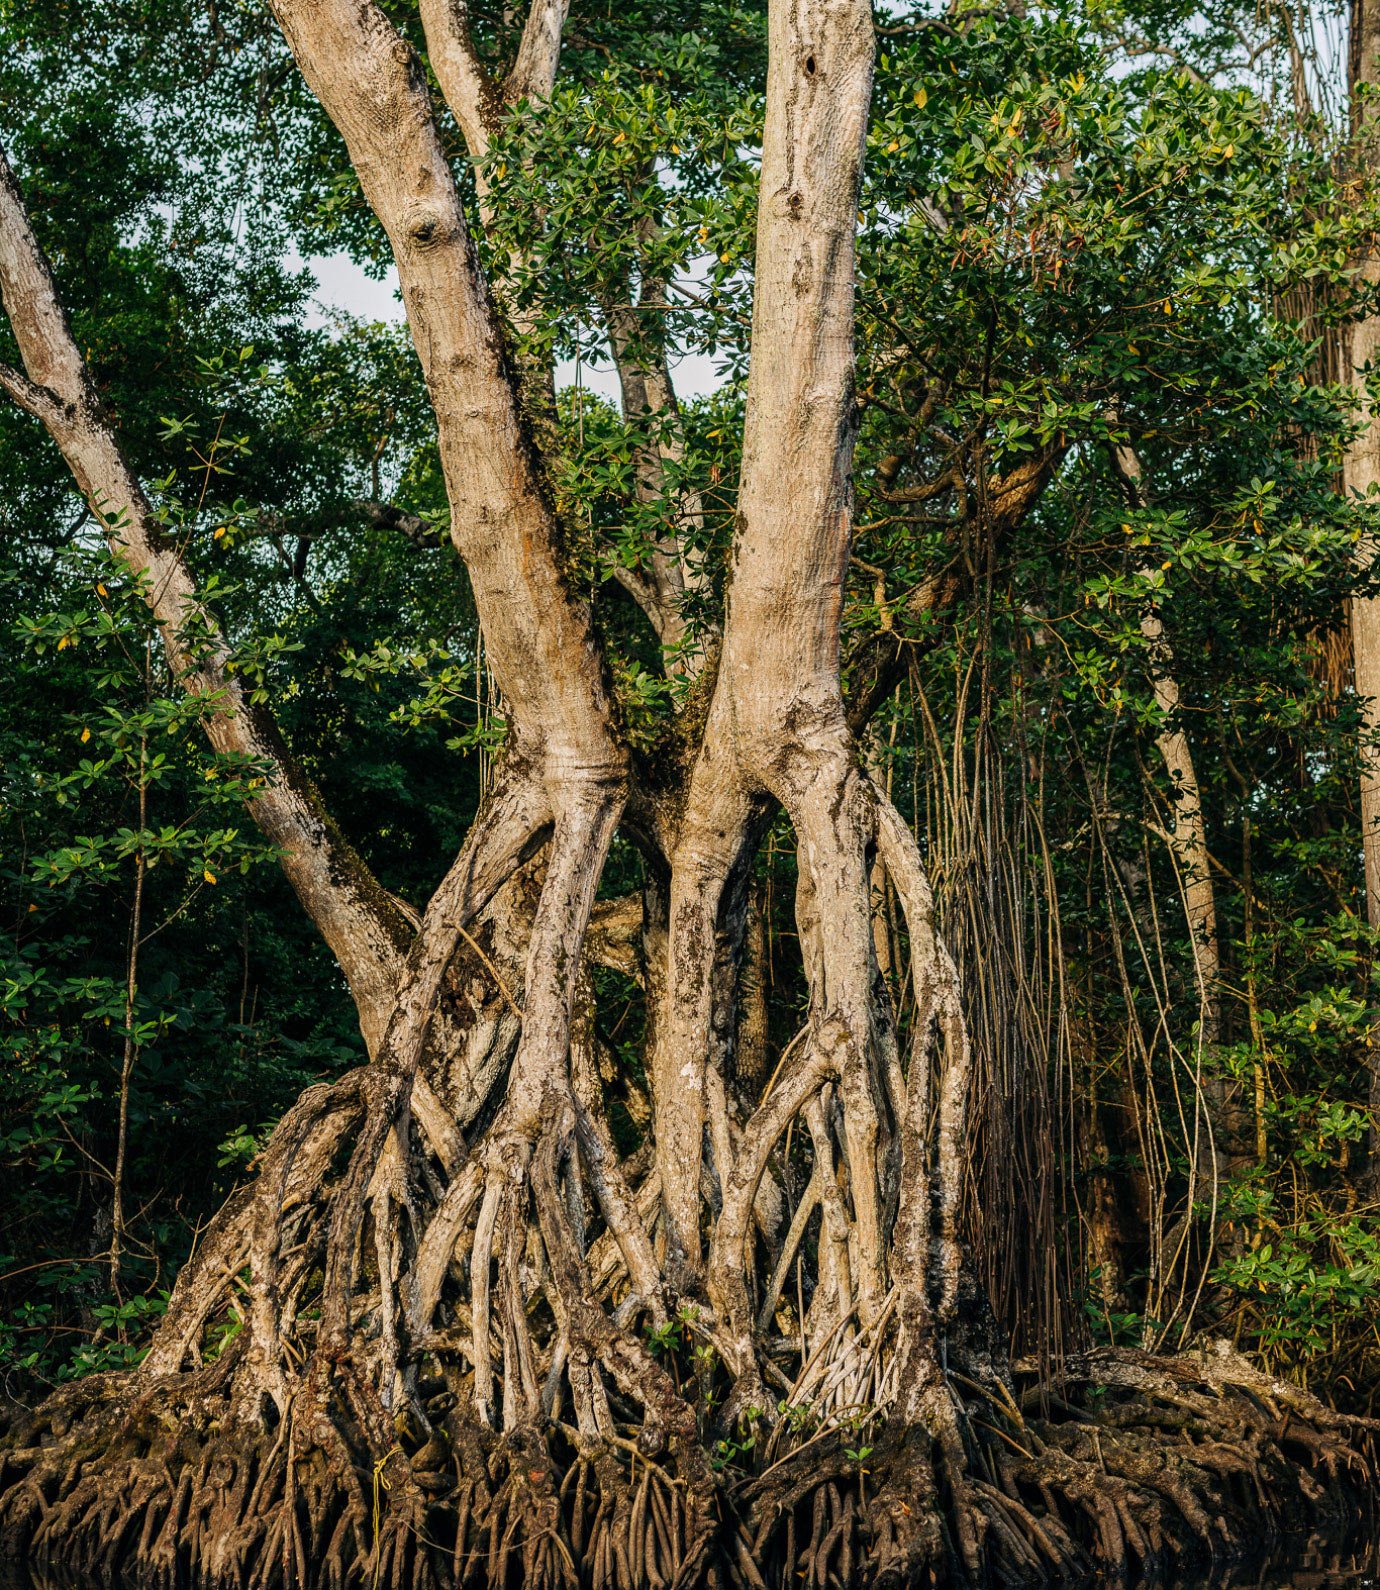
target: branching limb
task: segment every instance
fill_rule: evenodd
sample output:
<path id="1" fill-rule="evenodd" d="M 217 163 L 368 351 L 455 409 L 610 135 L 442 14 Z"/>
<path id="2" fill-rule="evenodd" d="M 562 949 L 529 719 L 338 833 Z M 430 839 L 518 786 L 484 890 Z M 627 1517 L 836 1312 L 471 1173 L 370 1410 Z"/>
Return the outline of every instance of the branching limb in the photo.
<path id="1" fill-rule="evenodd" d="M 620 779 L 627 760 L 611 734 L 611 707 L 588 607 L 570 590 L 541 465 L 524 424 L 515 379 L 505 360 L 503 335 L 473 245 L 416 57 L 373 0 L 273 0 L 273 9 L 306 81 L 344 138 L 368 201 L 388 234 L 435 416 L 450 506 L 452 538 L 468 570 L 493 671 L 512 722 L 511 742 L 549 781 Z"/>
<path id="2" fill-rule="evenodd" d="M 271 780 L 248 807 L 256 823 L 282 854 L 282 865 L 300 900 L 338 959 L 359 1010 L 361 1027 L 371 1048 L 382 1036 L 410 932 L 408 923 L 321 806 L 319 794 L 292 760 L 268 711 L 252 702 L 228 667 L 232 652 L 214 616 L 199 599 L 191 572 L 160 530 L 143 489 L 127 464 L 63 312 L 52 273 L 33 236 L 14 175 L 0 151 L 0 292 L 28 374 L 7 370 L 0 385 L 48 428 L 115 554 L 139 583 L 158 623 L 173 673 L 190 696 L 206 701 L 205 730 L 214 748 L 268 766 Z"/>

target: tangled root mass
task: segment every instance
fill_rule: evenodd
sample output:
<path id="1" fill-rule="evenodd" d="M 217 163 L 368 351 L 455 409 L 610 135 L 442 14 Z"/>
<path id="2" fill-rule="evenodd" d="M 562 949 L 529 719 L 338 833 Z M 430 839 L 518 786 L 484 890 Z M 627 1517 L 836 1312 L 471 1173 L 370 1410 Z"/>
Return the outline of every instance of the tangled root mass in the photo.
<path id="1" fill-rule="evenodd" d="M 905 1056 L 861 917 L 841 919 L 822 874 L 796 903 L 814 1005 L 771 1076 L 748 1088 L 720 1056 L 705 1059 L 699 1231 L 674 1230 L 665 1183 L 685 1170 L 656 1151 L 675 1092 L 648 1099 L 603 1049 L 582 978 L 572 1021 L 555 1035 L 531 1017 L 545 963 L 527 952 L 540 935 L 560 950 L 562 880 L 598 871 L 611 824 L 605 813 L 558 831 L 540 879 L 525 861 L 485 896 L 483 921 L 461 887 L 488 863 L 464 856 L 423 922 L 389 1035 L 371 1065 L 308 1091 L 281 1122 L 251 1182 L 226 1203 L 183 1271 L 143 1365 L 62 1387 L 35 1410 L 10 1410 L 0 1433 L 0 1539 L 10 1560 L 112 1580 L 272 1590 L 278 1586 L 751 1587 L 1060 1582 L 1093 1572 L 1138 1573 L 1190 1556 L 1257 1550 L 1275 1532 L 1338 1528 L 1369 1486 L 1359 1427 L 1224 1350 L 1171 1360 L 1102 1350 L 1071 1360 L 1055 1387 L 1009 1357 L 958 1240 L 968 1049 L 955 972 L 935 934 L 924 872 L 904 824 L 864 790 L 845 790 L 830 820 L 857 823 L 857 873 L 873 842 L 906 912 L 915 1007 Z M 612 933 L 615 910 L 590 911 L 573 905 L 576 954 Z M 654 898 L 633 913 L 645 935 L 659 917 Z M 719 954 L 713 934 L 703 944 L 707 982 Z"/>

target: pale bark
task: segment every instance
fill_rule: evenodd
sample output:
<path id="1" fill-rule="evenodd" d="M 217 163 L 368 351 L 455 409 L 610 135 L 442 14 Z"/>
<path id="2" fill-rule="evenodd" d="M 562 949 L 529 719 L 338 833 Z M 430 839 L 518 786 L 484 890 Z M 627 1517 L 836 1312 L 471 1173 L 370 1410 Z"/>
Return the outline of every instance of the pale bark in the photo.
<path id="1" fill-rule="evenodd" d="M 1254 1137 L 1244 1111 L 1240 1085 L 1221 1073 L 1205 1051 L 1218 1044 L 1221 1033 L 1221 947 L 1203 801 L 1191 746 L 1183 723 L 1181 694 L 1175 673 L 1173 651 L 1156 608 L 1148 605 L 1141 614 L 1140 628 L 1147 645 L 1147 660 L 1152 690 L 1161 721 L 1155 740 L 1168 780 L 1170 823 L 1165 835 L 1173 861 L 1189 934 L 1199 1006 L 1196 1073 L 1201 1077 L 1200 1094 L 1204 1108 L 1185 1124 L 1196 1171 L 1205 1187 L 1191 1188 L 1192 1198 L 1205 1197 L 1215 1212 L 1220 1181 L 1249 1161 Z M 1113 447 L 1113 463 L 1131 505 L 1142 506 L 1146 490 L 1142 463 L 1135 449 L 1126 444 Z"/>
<path id="2" fill-rule="evenodd" d="M 745 847 L 754 811 L 766 797 L 781 801 L 796 824 L 833 962 L 827 987 L 812 985 L 812 1022 L 850 1049 L 845 1085 L 858 1109 L 849 1119 L 859 1153 L 875 1126 L 870 1097 L 871 948 L 864 852 L 869 836 L 839 682 L 839 631 L 851 528 L 851 473 L 855 420 L 853 368 L 854 236 L 875 47 L 869 5 L 850 1 L 770 9 L 767 100 L 759 202 L 752 344 L 738 520 L 723 645 L 707 724 L 673 861 L 669 924 L 670 1012 L 658 1027 L 653 1069 L 658 1117 L 657 1159 L 671 1253 L 693 1273 L 700 1256 L 698 1187 L 713 969 L 713 927 L 723 886 Z M 860 1220 L 870 1226 L 878 1206 L 864 1177 L 857 1184 Z M 864 1231 L 859 1243 L 871 1256 L 880 1252 L 879 1233 Z"/>
<path id="3" fill-rule="evenodd" d="M 1356 596 L 1349 601 L 1354 663 L 1354 682 L 1361 713 L 1359 797 L 1366 919 L 1372 928 L 1380 928 L 1380 596 Z M 1343 330 L 1342 367 L 1352 386 L 1360 429 L 1343 459 L 1343 484 L 1348 494 L 1373 501 L 1380 482 L 1380 435 L 1372 384 L 1380 381 L 1380 316 L 1367 315 Z M 1352 133 L 1361 159 L 1373 173 L 1377 168 L 1377 111 L 1373 91 L 1380 82 L 1380 4 L 1375 0 L 1350 0 L 1349 90 L 1352 97 Z M 1372 1180 L 1380 1186 L 1380 1053 L 1372 1033 L 1369 1064 L 1370 1152 Z M 1373 244 L 1356 264 L 1358 287 L 1372 294 L 1380 283 L 1380 261 Z M 1357 545 L 1357 565 L 1369 570 L 1380 556 L 1380 542 L 1368 534 Z M 1361 90 L 1372 90 L 1372 97 L 1363 97 Z"/>
<path id="4" fill-rule="evenodd" d="M 1150 648 L 1153 694 L 1163 723 L 1155 738 L 1169 782 L 1172 823 L 1169 835 L 1183 893 L 1185 914 L 1189 926 L 1200 1005 L 1200 1041 L 1206 1045 L 1217 1043 L 1220 1031 L 1220 948 L 1217 923 L 1215 890 L 1211 876 L 1201 795 L 1188 738 L 1182 726 L 1180 691 L 1172 670 L 1173 655 L 1158 615 L 1148 608 L 1141 621 L 1141 631 Z"/>
<path id="5" fill-rule="evenodd" d="M 1147 644 L 1147 658 L 1152 690 L 1161 721 L 1155 740 L 1168 777 L 1171 818 L 1168 840 L 1175 861 L 1193 953 L 1200 1008 L 1199 1042 L 1210 1046 L 1219 1040 L 1221 1020 L 1221 961 L 1215 889 L 1211 873 L 1202 797 L 1190 743 L 1183 725 L 1181 693 L 1175 676 L 1173 651 L 1156 608 L 1148 605 L 1141 614 L 1140 631 Z M 1120 445 L 1113 449 L 1114 466 L 1133 507 L 1143 506 L 1145 485 L 1141 460 L 1132 446 Z"/>
<path id="6" fill-rule="evenodd" d="M 529 100 L 535 113 L 554 88 L 568 0 L 533 0 L 513 69 L 501 83 L 495 81 L 477 55 L 471 34 L 467 0 L 421 0 L 420 11 L 433 71 L 464 136 L 473 161 L 481 222 L 487 232 L 494 226 L 497 211 L 489 154 L 505 110 Z M 635 494 L 644 504 L 664 497 L 666 464 L 680 464 L 684 452 L 676 431 L 677 405 L 659 324 L 649 324 L 648 315 L 658 320 L 668 309 L 663 282 L 644 282 L 637 306 L 619 304 L 609 314 L 610 344 L 619 378 L 625 416 L 633 423 L 650 423 L 656 435 L 638 443 Z M 686 648 L 686 591 L 703 592 L 707 581 L 703 570 L 683 549 L 679 530 L 699 523 L 701 509 L 696 493 L 686 492 L 653 546 L 648 570 L 614 569 L 615 576 L 646 612 L 663 647 L 672 676 L 692 678 L 700 669 L 703 653 Z M 539 331 L 543 318 L 539 296 L 528 282 L 523 308 L 505 300 L 507 314 L 520 339 Z M 523 371 L 529 398 L 544 408 L 549 404 L 551 371 Z M 512 252 L 508 262 L 509 279 L 518 280 L 528 273 L 528 261 L 521 252 Z"/>
<path id="7" fill-rule="evenodd" d="M 443 94 L 463 133 L 470 155 L 476 161 L 482 219 L 487 226 L 492 213 L 491 191 L 483 166 L 505 110 L 526 100 L 539 101 L 548 98 L 554 88 L 569 0 L 533 0 L 512 67 L 503 82 L 496 82 L 480 59 L 472 39 L 468 0 L 420 0 L 420 11 L 431 65 Z"/>
<path id="8" fill-rule="evenodd" d="M 627 756 L 611 731 L 611 703 L 588 605 L 572 593 L 538 455 L 527 430 L 501 330 L 437 133 L 419 61 L 372 0 L 273 0 L 273 10 L 308 84 L 344 138 L 365 195 L 389 237 L 413 336 L 434 410 L 455 546 L 465 563 L 509 729 L 502 780 L 516 826 L 500 854 L 518 856 L 539 830 L 551 834 L 546 873 L 535 910 L 524 978 L 521 1033 L 501 1111 L 486 1145 L 486 1185 L 475 1237 L 472 1304 L 476 1407 L 485 1422 L 496 1416 L 489 1383 L 490 1263 L 496 1257 L 506 1290 L 493 1299 L 506 1320 L 504 1398 L 508 1415 L 534 1416 L 526 1327 L 515 1306 L 518 1255 L 494 1248 L 495 1233 L 516 1242 L 533 1148 L 543 1131 L 565 1143 L 576 1119 L 568 1065 L 570 1025 L 583 943 L 604 859 L 626 797 Z M 440 895 L 430 905 L 380 1058 L 378 1094 L 333 1216 L 328 1277 L 337 1297 L 349 1296 L 356 1258 L 352 1226 L 389 1162 L 388 1141 L 406 1141 L 406 1102 L 421 1056 L 439 970 L 457 944 L 452 923 L 436 915 Z M 406 1170 L 375 1216 L 377 1228 L 391 1227 L 387 1204 L 407 1207 Z M 478 827 L 466 844 L 483 850 L 486 835 Z"/>
<path id="9" fill-rule="evenodd" d="M 498 219 L 497 194 L 490 156 L 493 139 L 501 130 L 504 114 L 527 101 L 534 110 L 550 96 L 555 82 L 569 0 L 532 0 L 514 63 L 503 81 L 496 81 L 478 56 L 471 34 L 469 0 L 420 0 L 419 10 L 432 69 L 465 140 L 473 164 L 480 221 L 486 233 L 492 232 Z M 526 347 L 521 359 L 520 382 L 528 411 L 528 422 L 549 440 L 554 434 L 554 370 L 549 361 L 537 355 L 545 318 L 539 291 L 531 280 L 526 281 L 521 304 L 510 288 L 530 275 L 527 256 L 519 249 L 509 249 L 507 279 L 497 282 L 497 294 L 519 343 Z"/>
<path id="10" fill-rule="evenodd" d="M 544 491 L 540 464 L 523 427 L 514 381 L 505 363 L 502 333 L 467 229 L 458 194 L 437 133 L 418 60 L 372 0 L 274 0 L 273 9 L 306 80 L 343 137 L 367 199 L 391 240 L 411 329 L 435 412 L 450 508 L 452 537 L 469 573 L 493 672 L 511 718 L 510 742 L 519 756 L 529 758 L 558 806 L 558 785 L 621 782 L 626 763 L 609 730 L 610 706 L 587 606 L 572 594 L 559 554 L 557 528 Z"/>
<path id="11" fill-rule="evenodd" d="M 114 552 L 140 582 L 158 623 L 172 671 L 189 694 L 206 701 L 205 730 L 216 751 L 251 758 L 266 769 L 269 781 L 248 809 L 267 838 L 281 850 L 283 868 L 308 913 L 337 957 L 358 1006 L 362 1031 L 372 1048 L 387 1021 L 410 932 L 402 912 L 375 880 L 324 810 L 314 788 L 293 763 L 267 710 L 253 704 L 231 668 L 233 657 L 214 617 L 198 598 L 191 573 L 155 518 L 147 497 L 125 461 L 59 302 L 52 276 L 29 227 L 15 178 L 0 151 L 0 291 L 27 373 L 0 368 L 0 388 L 47 427 Z"/>

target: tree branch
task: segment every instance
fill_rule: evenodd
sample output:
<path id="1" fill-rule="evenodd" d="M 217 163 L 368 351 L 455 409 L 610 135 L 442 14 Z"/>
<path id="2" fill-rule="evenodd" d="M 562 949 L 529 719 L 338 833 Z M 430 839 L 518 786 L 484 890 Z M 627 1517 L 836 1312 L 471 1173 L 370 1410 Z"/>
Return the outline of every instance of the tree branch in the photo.
<path id="1" fill-rule="evenodd" d="M 561 48 L 563 31 L 569 8 L 569 0 L 532 0 L 516 61 L 504 84 L 504 98 L 511 105 L 526 99 L 543 100 L 549 96 L 554 86 Z"/>
<path id="2" fill-rule="evenodd" d="M 265 836 L 281 850 L 284 870 L 308 913 L 337 957 L 359 1009 L 362 1030 L 371 1047 L 383 1033 L 410 928 L 325 811 L 313 785 L 295 765 L 269 712 L 251 703 L 231 669 L 231 651 L 213 615 L 201 604 L 189 569 L 161 532 L 142 488 L 127 465 L 61 307 L 53 277 L 32 233 L 12 171 L 0 150 L 0 293 L 27 372 L 0 370 L 0 387 L 47 427 L 106 535 L 111 550 L 141 582 L 159 627 L 173 673 L 191 696 L 206 701 L 205 730 L 216 751 L 244 756 L 269 767 L 272 782 L 248 807 Z"/>
<path id="3" fill-rule="evenodd" d="M 678 405 L 667 359 L 661 318 L 667 307 L 666 284 L 651 277 L 643 283 L 637 304 L 624 301 L 606 307 L 610 346 L 619 382 L 625 420 L 646 433 L 635 438 L 635 494 L 641 504 L 656 504 L 666 497 L 667 467 L 681 464 L 685 449 L 676 428 Z M 704 511 L 698 491 L 684 491 L 653 543 L 647 575 L 640 575 L 637 588 L 623 581 L 645 611 L 667 655 L 668 673 L 692 678 L 703 662 L 703 654 L 683 650 L 687 632 L 686 595 L 702 592 L 708 581 L 703 567 L 687 553 L 679 535 L 681 524 L 700 525 Z"/>
<path id="4" fill-rule="evenodd" d="M 63 417 L 61 404 L 51 391 L 32 382 L 22 373 L 5 364 L 0 364 L 0 387 L 19 407 L 48 425 L 61 423 Z"/>
<path id="5" fill-rule="evenodd" d="M 973 585 L 973 576 L 956 549 L 949 563 L 917 585 L 899 608 L 890 612 L 891 624 L 856 644 L 846 666 L 853 683 L 848 703 L 848 721 L 854 733 L 860 733 L 906 673 L 909 657 L 915 649 L 905 632 L 929 615 L 952 608 Z M 984 515 L 990 557 L 996 555 L 1028 514 L 1055 473 L 1068 448 L 1057 445 L 1021 463 L 993 482 L 988 491 Z M 953 465 L 957 489 L 966 498 L 957 464 Z M 905 621 L 898 630 L 895 620 L 899 617 Z M 887 500 L 897 500 L 894 492 Z"/>
<path id="6" fill-rule="evenodd" d="M 346 503 L 301 516 L 283 514 L 275 510 L 260 510 L 255 516 L 255 524 L 262 527 L 264 533 L 272 536 L 293 535 L 308 544 L 325 531 L 358 520 L 365 520 L 376 528 L 400 534 L 419 548 L 432 548 L 447 543 L 448 537 L 445 532 L 425 518 L 390 504 L 366 499 L 355 499 Z"/>
<path id="7" fill-rule="evenodd" d="M 487 155 L 490 138 L 498 126 L 503 97 L 478 55 L 471 35 L 468 0 L 420 0 L 420 14 L 432 69 L 446 101 L 457 120 L 472 158 L 479 162 Z"/>
<path id="8" fill-rule="evenodd" d="M 420 0 L 420 14 L 431 65 L 444 97 L 459 124 L 471 157 L 478 162 L 486 157 L 493 134 L 498 130 L 504 106 L 547 99 L 554 86 L 569 0 L 533 0 L 515 61 L 500 87 L 479 57 L 472 38 L 468 0 Z M 481 175 L 481 205 L 488 194 Z"/>
<path id="9" fill-rule="evenodd" d="M 513 749 L 549 772 L 579 770 L 581 778 L 621 778 L 625 759 L 611 732 L 611 706 L 588 606 L 573 594 L 559 550 L 558 527 L 544 492 L 541 465 L 524 424 L 500 329 L 437 130 L 419 61 L 373 0 L 271 0 L 271 6 L 306 81 L 342 135 L 368 201 L 389 236 L 411 328 L 437 421 L 442 465 L 450 501 L 452 538 L 469 572 L 493 671 L 513 722 Z M 464 11 L 431 9 L 432 21 L 453 29 L 464 20 Z"/>

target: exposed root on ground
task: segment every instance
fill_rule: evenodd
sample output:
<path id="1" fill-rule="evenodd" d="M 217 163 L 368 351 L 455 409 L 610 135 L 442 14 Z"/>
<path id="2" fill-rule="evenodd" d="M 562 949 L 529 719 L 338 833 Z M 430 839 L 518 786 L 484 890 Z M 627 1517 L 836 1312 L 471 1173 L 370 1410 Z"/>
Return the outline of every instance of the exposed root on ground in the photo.
<path id="1" fill-rule="evenodd" d="M 663 1587 L 700 1584 L 763 1587 L 983 1582 L 1020 1586 L 1097 1575 L 1129 1576 L 1260 1553 L 1279 1539 L 1348 1527 L 1370 1485 L 1353 1427 L 1295 1389 L 1267 1381 L 1231 1355 L 1155 1360 L 1106 1351 L 1080 1363 L 1057 1393 L 1017 1374 L 1015 1387 L 982 1387 L 954 1371 L 942 1387 L 948 1429 L 778 1422 L 762 1440 L 757 1464 L 740 1459 L 711 1474 L 709 1452 L 689 1453 L 610 1412 L 611 1429 L 593 1438 L 559 1414 L 499 1435 L 477 1418 L 454 1368 L 421 1382 L 422 1417 L 385 1421 L 345 1365 L 325 1401 L 301 1387 L 286 1419 L 245 1426 L 231 1412 L 244 1349 L 234 1344 L 210 1368 L 157 1384 L 131 1404 L 123 1376 L 80 1383 L 11 1422 L 0 1467 L 5 1553 L 43 1573 L 79 1572 L 109 1583 L 126 1571 L 142 1585 Z"/>
<path id="2" fill-rule="evenodd" d="M 1168 1360 L 1104 1352 L 1077 1360 L 1057 1387 L 1015 1369 L 961 1253 L 958 1219 L 970 1053 L 956 973 L 936 933 L 924 865 L 906 825 L 845 758 L 833 799 L 812 788 L 790 811 L 803 840 L 797 915 L 812 1003 L 769 1078 L 746 1091 L 710 1045 L 677 1073 L 665 1043 L 723 1003 L 715 987 L 744 893 L 735 846 L 706 849 L 692 870 L 704 894 L 671 891 L 665 983 L 649 947 L 642 968 L 659 1049 L 651 1116 L 667 1140 L 628 1126 L 650 1115 L 640 1078 L 608 1062 L 592 1006 L 588 961 L 594 889 L 620 809 L 618 791 L 587 783 L 535 798 L 516 773 L 422 920 L 386 1040 L 371 1065 L 305 1093 L 277 1128 L 252 1184 L 230 1199 L 184 1269 L 143 1366 L 63 1387 L 36 1409 L 11 1411 L 0 1431 L 0 1541 L 10 1560 L 155 1585 L 380 1587 L 766 1587 L 1047 1582 L 1258 1549 L 1276 1532 L 1337 1527 L 1368 1483 L 1363 1430 L 1225 1352 Z M 914 1007 L 905 1048 L 872 952 L 869 873 L 874 852 L 890 877 L 907 923 Z M 668 930 L 649 887 L 644 936 Z M 534 834 L 549 840 L 543 865 L 524 871 Z M 433 1041 L 438 1008 L 459 1050 Z"/>

